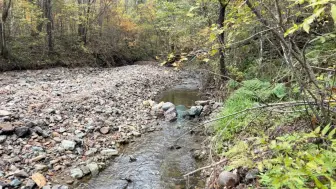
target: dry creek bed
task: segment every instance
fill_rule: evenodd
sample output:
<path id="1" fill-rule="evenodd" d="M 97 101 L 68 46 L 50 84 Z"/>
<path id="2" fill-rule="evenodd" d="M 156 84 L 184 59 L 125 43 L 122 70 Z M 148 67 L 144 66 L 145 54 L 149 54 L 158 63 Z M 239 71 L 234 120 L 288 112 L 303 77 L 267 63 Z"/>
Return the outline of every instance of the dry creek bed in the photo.
<path id="1" fill-rule="evenodd" d="M 152 110 L 144 105 L 144 100 L 153 99 L 160 93 L 184 78 L 191 77 L 190 73 L 147 65 L 135 65 L 109 69 L 89 68 L 68 69 L 64 68 L 59 68 L 44 70 L 25 71 L 0 73 L 0 188 L 36 188 L 36 184 L 44 188 L 63 189 L 69 188 L 77 182 L 77 178 L 96 174 L 105 167 L 108 159 L 117 155 L 119 146 L 147 132 L 155 131 L 160 120 Z"/>

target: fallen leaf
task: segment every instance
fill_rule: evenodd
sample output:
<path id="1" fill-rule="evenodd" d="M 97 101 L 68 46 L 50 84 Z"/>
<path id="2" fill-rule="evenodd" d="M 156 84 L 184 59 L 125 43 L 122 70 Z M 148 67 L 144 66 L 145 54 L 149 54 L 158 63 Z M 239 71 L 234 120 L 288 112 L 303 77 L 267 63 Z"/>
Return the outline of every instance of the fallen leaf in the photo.
<path id="1" fill-rule="evenodd" d="M 40 173 L 35 173 L 32 175 L 32 179 L 39 187 L 40 188 L 41 188 L 46 185 L 46 178 Z"/>

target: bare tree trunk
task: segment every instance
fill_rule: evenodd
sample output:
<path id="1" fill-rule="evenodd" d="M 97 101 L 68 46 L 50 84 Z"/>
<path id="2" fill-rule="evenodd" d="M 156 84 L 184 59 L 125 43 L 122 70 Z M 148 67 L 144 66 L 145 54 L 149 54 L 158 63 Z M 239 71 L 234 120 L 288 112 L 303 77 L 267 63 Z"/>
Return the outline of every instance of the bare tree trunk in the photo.
<path id="1" fill-rule="evenodd" d="M 53 43 L 52 28 L 53 20 L 52 15 L 52 11 L 51 0 L 44 0 L 44 10 L 45 18 L 49 19 L 46 25 L 47 37 L 48 45 L 48 49 L 49 53 L 53 52 Z"/>
<path id="2" fill-rule="evenodd" d="M 220 34 L 219 34 L 218 38 L 220 45 L 219 51 L 220 59 L 219 65 L 220 69 L 220 74 L 224 76 L 227 75 L 226 65 L 225 60 L 225 53 L 224 40 L 225 33 L 223 32 Z M 218 24 L 220 28 L 223 28 L 224 24 L 226 9 L 227 6 L 229 2 L 222 3 L 224 2 L 219 1 L 220 3 L 220 8 L 219 13 Z"/>
<path id="3" fill-rule="evenodd" d="M 3 2 L 2 19 L 0 23 L 0 36 L 1 42 L 0 46 L 1 50 L 1 56 L 2 54 L 3 58 L 8 59 L 9 55 L 9 52 L 7 47 L 6 38 L 6 33 L 5 29 L 6 25 L 6 22 L 8 15 L 11 4 L 11 0 L 4 0 Z"/>

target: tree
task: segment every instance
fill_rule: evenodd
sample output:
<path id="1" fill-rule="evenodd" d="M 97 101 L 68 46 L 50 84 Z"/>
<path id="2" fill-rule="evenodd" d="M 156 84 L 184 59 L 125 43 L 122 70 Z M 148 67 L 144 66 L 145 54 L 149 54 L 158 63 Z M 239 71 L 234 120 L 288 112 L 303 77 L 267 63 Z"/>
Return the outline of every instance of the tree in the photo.
<path id="1" fill-rule="evenodd" d="M 47 18 L 46 30 L 47 32 L 48 49 L 49 53 L 53 52 L 54 48 L 53 41 L 53 35 L 52 28 L 53 22 L 52 11 L 52 7 L 51 0 L 44 0 L 44 14 L 45 18 Z"/>
<path id="2" fill-rule="evenodd" d="M 1 42 L 0 46 L 1 50 L 1 55 L 4 57 L 2 58 L 8 59 L 9 53 L 7 46 L 6 31 L 6 22 L 8 17 L 9 11 L 11 4 L 11 0 L 4 0 L 2 6 L 2 18 L 0 24 L 0 32 Z"/>
<path id="3" fill-rule="evenodd" d="M 220 44 L 219 51 L 220 56 L 220 60 L 219 64 L 220 70 L 221 75 L 226 76 L 227 74 L 226 66 L 225 61 L 225 46 L 224 48 L 225 41 L 224 37 L 225 35 L 224 31 L 219 34 L 218 39 Z M 226 8 L 228 5 L 230 1 L 231 0 L 219 0 L 220 7 L 219 12 L 218 24 L 220 28 L 223 28 L 224 26 L 225 16 L 226 12 Z"/>

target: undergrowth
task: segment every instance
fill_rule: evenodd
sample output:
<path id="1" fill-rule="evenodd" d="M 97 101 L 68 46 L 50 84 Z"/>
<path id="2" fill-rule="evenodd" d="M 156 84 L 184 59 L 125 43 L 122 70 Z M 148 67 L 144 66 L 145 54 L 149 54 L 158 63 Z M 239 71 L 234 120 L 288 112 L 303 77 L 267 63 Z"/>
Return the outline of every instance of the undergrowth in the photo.
<path id="1" fill-rule="evenodd" d="M 242 167 L 249 169 L 257 168 L 259 170 L 258 183 L 267 188 L 336 188 L 335 182 L 336 162 L 336 144 L 335 135 L 336 129 L 332 126 L 319 127 L 314 130 L 309 124 L 296 125 L 292 122 L 302 119 L 306 112 L 302 111 L 303 107 L 297 107 L 284 111 L 277 109 L 255 109 L 241 113 L 234 114 L 243 110 L 266 104 L 292 100 L 292 95 L 293 91 L 287 91 L 286 87 L 282 84 L 272 84 L 268 82 L 264 82 L 257 79 L 244 81 L 240 83 L 232 81 L 228 82 L 227 87 L 232 90 L 225 104 L 220 116 L 228 116 L 217 123 L 216 128 L 216 147 L 217 151 L 221 156 L 225 156 L 229 161 L 225 169 L 228 170 L 238 169 Z M 290 125 L 288 130 L 285 129 L 286 125 Z M 279 127 L 283 132 L 278 132 Z"/>

